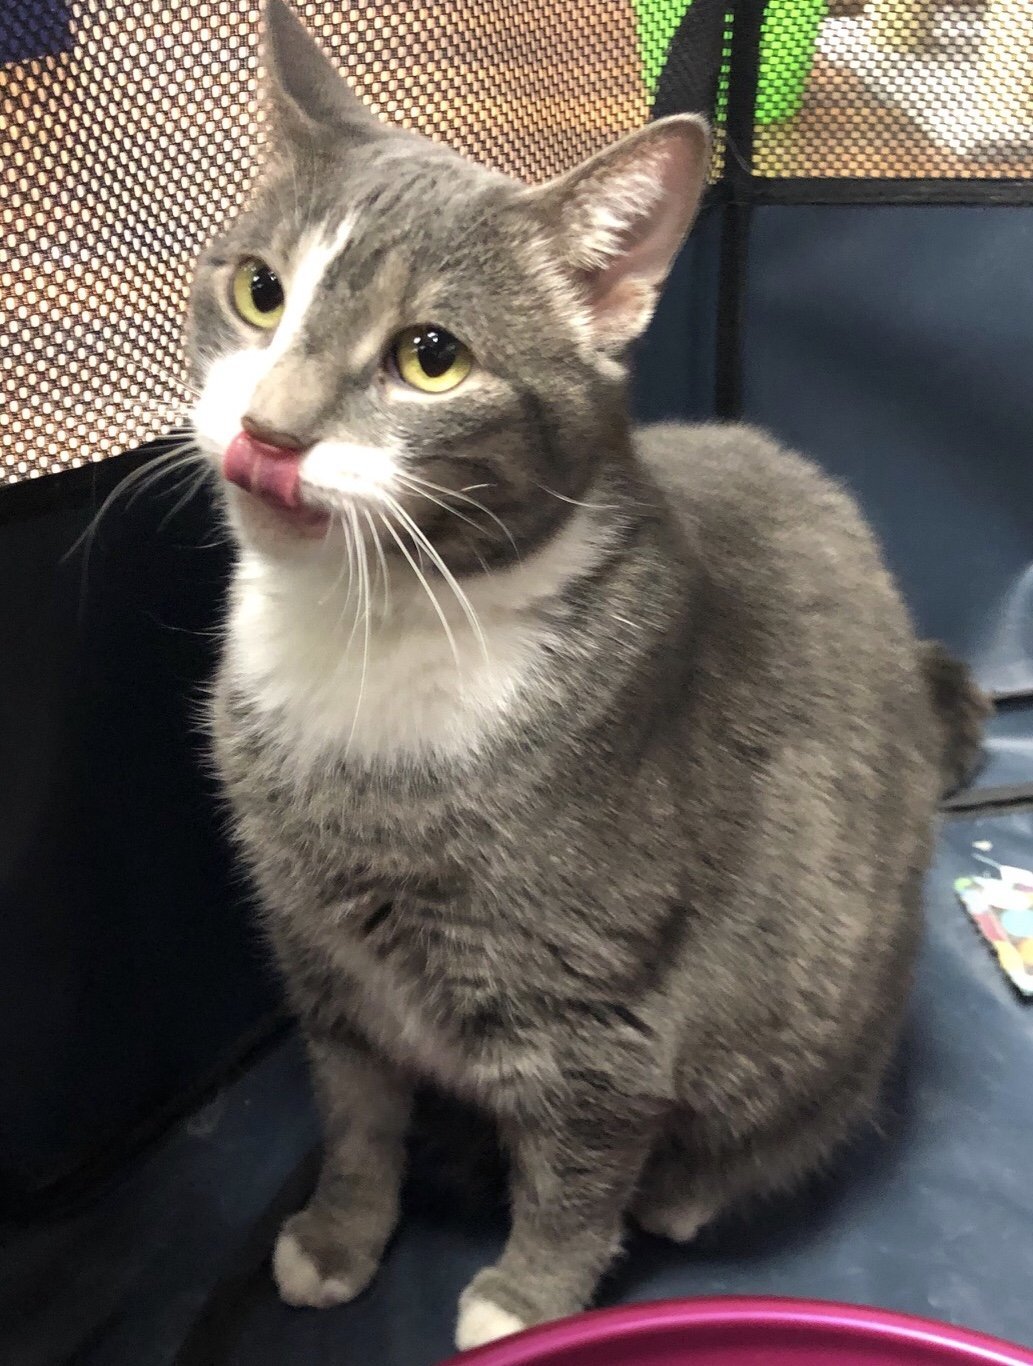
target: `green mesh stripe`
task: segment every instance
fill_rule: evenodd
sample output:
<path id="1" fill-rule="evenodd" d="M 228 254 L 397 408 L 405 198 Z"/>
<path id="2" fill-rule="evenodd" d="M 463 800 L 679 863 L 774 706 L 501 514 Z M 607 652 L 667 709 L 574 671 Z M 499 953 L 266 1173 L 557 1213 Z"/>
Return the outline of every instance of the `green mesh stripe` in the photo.
<path id="1" fill-rule="evenodd" d="M 642 64 L 644 81 L 651 98 L 655 98 L 660 75 L 663 69 L 670 44 L 682 18 L 690 6 L 692 0 L 632 0 L 636 18 L 640 58 Z"/>
<path id="2" fill-rule="evenodd" d="M 768 0 L 763 18 L 755 121 L 765 124 L 792 117 L 801 106 L 812 64 L 819 27 L 828 10 L 827 0 Z M 651 98 L 655 98 L 658 84 L 672 39 L 693 0 L 633 0 L 643 77 Z M 722 123 L 727 105 L 729 40 L 733 15 L 730 8 L 726 18 L 726 46 L 719 84 L 716 117 Z"/>

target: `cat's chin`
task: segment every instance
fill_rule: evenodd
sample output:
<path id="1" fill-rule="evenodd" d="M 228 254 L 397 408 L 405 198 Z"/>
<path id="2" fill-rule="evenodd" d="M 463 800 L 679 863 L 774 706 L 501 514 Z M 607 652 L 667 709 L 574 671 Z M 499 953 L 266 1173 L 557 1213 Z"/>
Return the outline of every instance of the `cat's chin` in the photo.
<path id="1" fill-rule="evenodd" d="M 304 497 L 301 485 L 302 452 L 292 446 L 273 445 L 247 431 L 240 431 L 229 443 L 220 456 L 221 474 L 231 488 L 234 507 L 247 530 L 257 525 L 260 533 L 309 539 L 323 539 L 327 534 L 332 520 L 326 509 L 312 506 Z"/>
<path id="2" fill-rule="evenodd" d="M 229 493 L 235 520 L 247 540 L 284 545 L 299 541 L 323 541 L 329 533 L 332 520 L 330 514 L 322 510 L 306 506 L 286 507 L 268 502 L 262 498 L 240 489 L 232 488 Z"/>

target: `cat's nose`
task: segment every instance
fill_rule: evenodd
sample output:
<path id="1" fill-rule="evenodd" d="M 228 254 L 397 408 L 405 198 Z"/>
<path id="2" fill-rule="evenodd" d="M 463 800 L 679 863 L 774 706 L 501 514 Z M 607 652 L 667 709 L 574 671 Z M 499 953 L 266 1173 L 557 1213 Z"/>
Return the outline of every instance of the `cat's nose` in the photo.
<path id="1" fill-rule="evenodd" d="M 294 454 L 303 450 L 309 443 L 292 433 L 269 425 L 250 413 L 244 415 L 241 420 L 242 429 L 255 440 L 269 447 L 281 449 L 285 454 Z"/>

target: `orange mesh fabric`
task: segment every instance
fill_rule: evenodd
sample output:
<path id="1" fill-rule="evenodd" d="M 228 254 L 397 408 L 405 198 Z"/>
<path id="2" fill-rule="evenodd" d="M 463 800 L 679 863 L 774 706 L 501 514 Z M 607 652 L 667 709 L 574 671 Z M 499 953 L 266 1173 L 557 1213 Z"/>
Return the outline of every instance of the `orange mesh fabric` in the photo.
<path id="1" fill-rule="evenodd" d="M 125 450 L 174 426 L 184 407 L 179 340 L 191 260 L 247 191 L 257 132 L 252 115 L 257 49 L 257 0 L 80 0 L 4 0 L 0 28 L 0 484 L 82 464 Z M 1033 179 L 1033 2 L 1011 0 L 767 0 L 763 25 L 752 171 L 758 178 Z M 300 11 L 358 88 L 385 117 L 413 125 L 488 163 L 531 180 L 545 178 L 646 121 L 663 54 L 682 17 L 703 19 L 704 0 L 388 0 L 348 5 L 336 0 L 301 0 Z M 676 46 L 672 70 L 692 56 Z"/>
<path id="2" fill-rule="evenodd" d="M 69 17 L 60 0 L 17 0 L 0 15 L 0 483 L 85 464 L 129 448 L 172 427 L 184 406 L 179 340 L 191 259 L 246 192 L 257 134 L 249 103 L 255 91 L 258 6 L 238 0 L 137 0 L 133 3 L 87 0 Z M 544 179 L 648 120 L 649 100 L 631 0 L 388 0 L 351 6 L 312 0 L 297 7 L 358 88 L 382 114 L 451 142 L 465 153 L 527 179 Z"/>

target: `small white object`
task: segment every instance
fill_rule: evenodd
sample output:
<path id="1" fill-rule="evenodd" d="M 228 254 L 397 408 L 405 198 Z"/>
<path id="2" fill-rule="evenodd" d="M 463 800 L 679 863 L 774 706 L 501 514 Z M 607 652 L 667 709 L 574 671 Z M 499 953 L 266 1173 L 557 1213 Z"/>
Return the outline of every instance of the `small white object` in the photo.
<path id="1" fill-rule="evenodd" d="M 1033 870 L 1006 865 L 999 865 L 999 874 L 1002 880 L 1020 887 L 1033 887 Z"/>

